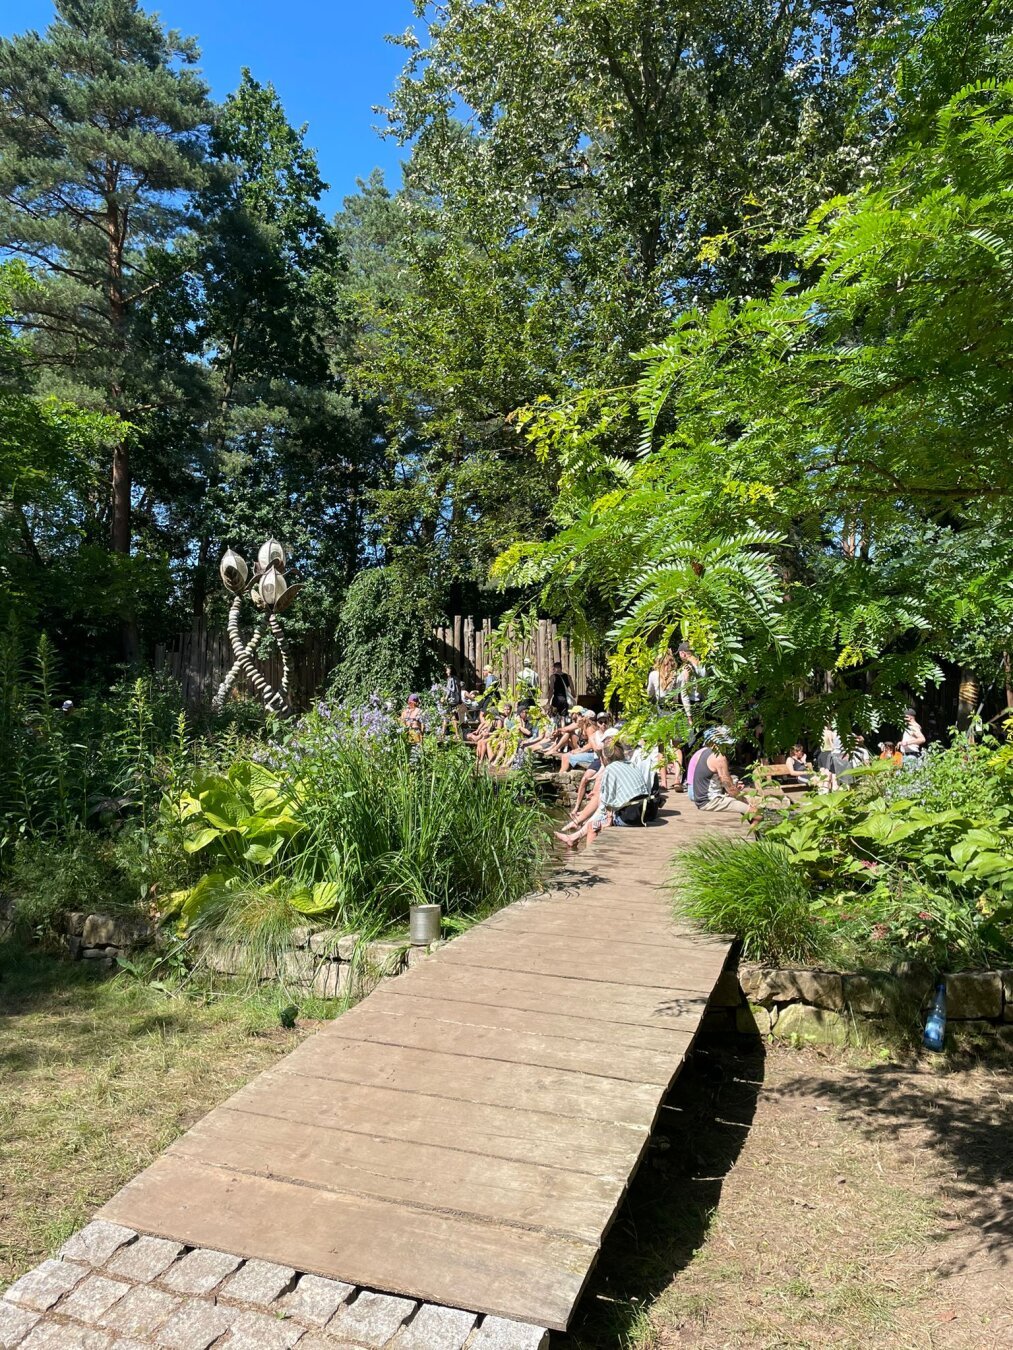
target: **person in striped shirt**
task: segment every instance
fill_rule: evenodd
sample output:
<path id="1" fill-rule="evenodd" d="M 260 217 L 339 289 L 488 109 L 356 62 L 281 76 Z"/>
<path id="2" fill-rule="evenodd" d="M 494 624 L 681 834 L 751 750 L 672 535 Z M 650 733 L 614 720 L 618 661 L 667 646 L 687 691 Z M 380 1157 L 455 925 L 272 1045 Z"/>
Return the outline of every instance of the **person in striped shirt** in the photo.
<path id="1" fill-rule="evenodd" d="M 587 803 L 575 818 L 569 831 L 557 831 L 555 837 L 574 850 L 583 834 L 591 842 L 603 827 L 622 823 L 619 813 L 627 804 L 650 794 L 650 785 L 641 766 L 627 759 L 624 748 L 618 740 L 606 738 L 602 750 L 603 766 Z"/>

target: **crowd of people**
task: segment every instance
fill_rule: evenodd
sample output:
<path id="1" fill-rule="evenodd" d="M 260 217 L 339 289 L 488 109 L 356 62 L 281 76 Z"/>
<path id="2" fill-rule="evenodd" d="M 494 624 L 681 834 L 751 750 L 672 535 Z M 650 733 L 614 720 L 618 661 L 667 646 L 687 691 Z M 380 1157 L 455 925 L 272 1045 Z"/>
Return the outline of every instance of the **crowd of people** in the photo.
<path id="1" fill-rule="evenodd" d="M 584 838 L 591 842 L 603 828 L 646 821 L 667 791 L 683 792 L 697 809 L 758 819 L 766 810 L 788 806 L 792 789 L 830 790 L 851 785 L 856 771 L 872 764 L 872 753 L 859 733 L 845 742 L 834 725 L 825 726 L 819 748 L 811 758 L 803 744 L 794 744 L 786 755 L 761 765 L 751 786 L 733 772 L 731 757 L 738 739 L 727 725 L 702 727 L 704 666 L 686 641 L 662 653 L 648 676 L 646 695 L 660 717 L 669 711 L 682 711 L 688 732 L 683 741 L 629 744 L 622 717 L 578 705 L 572 679 L 559 662 L 554 663 L 544 691 L 537 672 L 526 662 L 510 691 L 505 691 L 491 666 L 484 667 L 480 689 L 464 690 L 452 666 L 446 666 L 444 682 L 432 687 L 440 734 L 461 737 L 474 748 L 476 760 L 494 770 L 516 769 L 533 757 L 564 772 L 581 770 L 571 817 L 556 838 L 573 848 Z M 900 739 L 879 742 L 878 757 L 899 766 L 916 762 L 928 741 L 912 709 L 907 710 Z M 419 696 L 412 694 L 400 717 L 408 735 L 419 741 L 430 727 Z"/>

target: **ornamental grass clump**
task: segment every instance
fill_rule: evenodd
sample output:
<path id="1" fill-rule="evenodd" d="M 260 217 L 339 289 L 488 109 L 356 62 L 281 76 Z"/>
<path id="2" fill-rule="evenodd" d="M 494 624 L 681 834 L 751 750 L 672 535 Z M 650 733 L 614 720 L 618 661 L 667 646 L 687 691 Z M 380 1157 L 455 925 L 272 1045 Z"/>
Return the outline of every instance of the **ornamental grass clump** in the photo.
<path id="1" fill-rule="evenodd" d="M 804 875 L 791 861 L 787 850 L 776 843 L 721 840 L 706 840 L 680 854 L 676 866 L 676 911 L 695 921 L 708 932 L 737 935 L 742 941 L 742 955 L 748 959 L 786 965 L 811 963 L 825 955 L 829 945 L 826 929 L 813 914 L 809 890 Z"/>

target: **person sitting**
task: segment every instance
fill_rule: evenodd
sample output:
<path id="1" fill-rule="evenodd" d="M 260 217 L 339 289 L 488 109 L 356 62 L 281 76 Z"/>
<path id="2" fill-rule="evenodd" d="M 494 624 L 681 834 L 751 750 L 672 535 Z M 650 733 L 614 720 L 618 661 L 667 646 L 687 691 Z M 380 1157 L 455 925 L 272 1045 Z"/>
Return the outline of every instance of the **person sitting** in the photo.
<path id="1" fill-rule="evenodd" d="M 486 710 L 480 708 L 478 722 L 474 730 L 465 737 L 466 741 L 475 746 L 477 763 L 486 757 L 488 750 L 488 741 L 494 729 L 493 719 Z"/>
<path id="2" fill-rule="evenodd" d="M 590 843 L 601 829 L 609 825 L 624 824 L 620 814 L 624 808 L 650 795 L 650 788 L 640 767 L 628 761 L 622 743 L 615 739 L 605 741 L 602 752 L 603 766 L 597 777 L 594 789 L 587 803 L 575 817 L 569 831 L 557 831 L 555 837 L 574 850 L 583 835 Z"/>
<path id="3" fill-rule="evenodd" d="M 888 761 L 896 767 L 901 767 L 903 760 L 903 756 L 894 742 L 889 741 L 879 742 L 880 755 L 879 760 Z"/>
<path id="4" fill-rule="evenodd" d="M 600 752 L 602 747 L 604 732 L 598 728 L 597 720 L 594 715 L 589 714 L 579 719 L 576 737 L 576 748 L 564 752 L 561 757 L 560 772 L 564 773 L 573 768 L 580 768 L 596 772 L 601 766 Z"/>
<path id="5" fill-rule="evenodd" d="M 797 742 L 792 748 L 785 760 L 786 767 L 798 782 L 807 785 L 810 781 L 812 767 L 806 755 L 805 748 Z"/>
<path id="6" fill-rule="evenodd" d="M 692 801 L 699 810 L 731 812 L 744 816 L 752 814 L 753 808 L 744 797 L 744 789 L 732 776 L 726 752 L 734 746 L 734 736 L 728 727 L 721 725 L 707 731 L 704 736 L 704 746 L 695 763 L 692 786 Z"/>

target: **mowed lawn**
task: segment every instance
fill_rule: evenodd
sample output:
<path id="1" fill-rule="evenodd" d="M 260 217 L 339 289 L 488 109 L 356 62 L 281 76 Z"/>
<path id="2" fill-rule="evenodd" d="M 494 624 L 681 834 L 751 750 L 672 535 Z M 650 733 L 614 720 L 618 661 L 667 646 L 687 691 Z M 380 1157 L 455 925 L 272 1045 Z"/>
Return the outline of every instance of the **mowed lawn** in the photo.
<path id="1" fill-rule="evenodd" d="M 0 1289 L 44 1257 L 190 1124 L 299 1042 L 308 1028 L 283 1029 L 272 998 L 180 993 L 147 984 L 127 974 L 103 975 L 88 966 L 28 953 L 16 945 L 0 943 Z"/>

